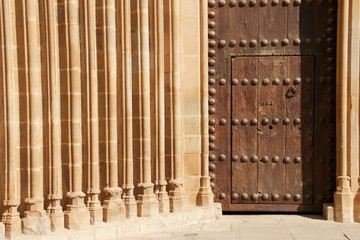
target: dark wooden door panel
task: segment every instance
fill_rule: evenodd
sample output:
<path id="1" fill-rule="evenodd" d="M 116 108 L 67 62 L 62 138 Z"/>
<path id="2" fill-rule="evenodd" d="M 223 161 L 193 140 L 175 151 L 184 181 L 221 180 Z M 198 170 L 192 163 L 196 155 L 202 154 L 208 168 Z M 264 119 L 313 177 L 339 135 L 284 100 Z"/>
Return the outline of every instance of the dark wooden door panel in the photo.
<path id="1" fill-rule="evenodd" d="M 232 76 L 235 83 L 232 87 L 232 136 L 231 140 L 232 146 L 232 194 L 239 197 L 232 200 L 232 204 L 239 203 L 266 204 L 270 203 L 279 204 L 312 204 L 313 190 L 313 151 L 312 146 L 313 124 L 312 119 L 314 98 L 313 93 L 314 62 L 313 57 L 289 56 L 281 56 L 277 57 L 238 57 L 232 59 Z"/>
<path id="2" fill-rule="evenodd" d="M 258 89 L 257 84 L 253 84 L 258 80 L 258 57 L 245 57 L 243 58 L 234 58 L 232 62 L 233 74 L 233 80 L 231 97 L 232 99 L 232 125 L 231 129 L 232 163 L 231 167 L 232 171 L 232 193 L 239 197 L 232 201 L 239 201 L 243 203 L 247 203 L 250 202 L 251 194 L 256 193 L 258 188 L 257 183 L 257 166 L 255 162 L 257 155 L 257 143 L 258 133 L 257 128 L 258 114 L 257 110 L 258 100 Z"/>
<path id="3" fill-rule="evenodd" d="M 210 178 L 216 201 L 221 202 L 225 211 L 245 210 L 252 211 L 320 211 L 323 203 L 332 201 L 332 193 L 335 187 L 335 123 L 336 15 L 337 1 L 321 0 L 278 0 L 258 1 L 246 0 L 209 0 L 209 116 Z"/>
<path id="4" fill-rule="evenodd" d="M 260 162 L 258 164 L 258 172 L 259 176 L 258 183 L 259 187 L 257 191 L 263 195 L 260 203 L 279 203 L 283 202 L 283 194 L 285 191 L 284 178 L 285 180 L 285 165 L 281 163 L 282 156 L 285 156 L 286 128 L 283 124 L 284 117 L 286 116 L 286 88 L 281 82 L 286 75 L 287 61 L 287 57 L 265 57 L 259 59 L 259 77 L 261 84 L 259 87 L 260 91 L 258 111 L 259 113 L 259 138 L 258 138 Z"/>

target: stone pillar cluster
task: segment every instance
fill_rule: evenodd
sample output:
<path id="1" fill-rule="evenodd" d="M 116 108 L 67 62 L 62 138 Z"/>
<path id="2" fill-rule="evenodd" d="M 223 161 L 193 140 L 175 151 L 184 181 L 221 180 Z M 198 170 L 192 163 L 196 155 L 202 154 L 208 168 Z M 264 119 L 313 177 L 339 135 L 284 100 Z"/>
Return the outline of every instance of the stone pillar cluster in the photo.
<path id="1" fill-rule="evenodd" d="M 360 17 L 359 19 L 360 3 L 356 0 L 338 0 L 338 26 L 337 49 L 337 92 L 336 94 L 337 124 L 337 187 L 334 196 L 334 208 L 325 205 L 324 214 L 329 218 L 334 218 L 335 221 L 346 222 L 360 221 L 360 178 L 359 147 L 360 143 L 359 138 L 359 108 L 360 54 Z"/>
<path id="2" fill-rule="evenodd" d="M 21 233 L 30 234 L 44 234 L 63 229 L 86 229 L 92 224 L 116 221 L 126 217 L 150 217 L 163 213 L 187 211 L 188 199 L 184 186 L 183 129 L 181 36 L 181 1 L 145 0 L 134 1 L 130 0 L 66 0 L 48 1 L 26 0 L 22 1 L 0 0 L 0 74 L 1 86 L 0 123 L 4 131 L 0 131 L 1 165 L 0 211 L 7 236 L 11 238 Z M 201 179 L 198 206 L 211 205 L 213 197 L 209 183 L 207 159 L 208 155 L 207 130 L 207 55 L 206 1 L 201 1 L 201 39 L 202 43 L 201 58 L 202 75 L 201 80 L 202 142 Z"/>

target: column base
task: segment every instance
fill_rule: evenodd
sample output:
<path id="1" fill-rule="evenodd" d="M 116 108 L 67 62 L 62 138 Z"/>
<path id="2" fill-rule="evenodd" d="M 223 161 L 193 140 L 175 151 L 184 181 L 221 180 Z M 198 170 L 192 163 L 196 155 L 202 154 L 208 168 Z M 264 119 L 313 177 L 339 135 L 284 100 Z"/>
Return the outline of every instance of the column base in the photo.
<path id="1" fill-rule="evenodd" d="M 59 209 L 52 208 L 54 209 L 50 209 L 50 215 L 49 213 L 50 221 L 50 227 L 51 231 L 55 232 L 64 228 L 64 213 L 62 212 L 62 208 L 57 208 Z"/>
<path id="2" fill-rule="evenodd" d="M 170 206 L 168 193 L 166 191 L 164 192 L 160 191 L 162 192 L 159 192 L 158 196 L 159 212 L 160 213 L 169 213 L 170 211 Z"/>
<path id="3" fill-rule="evenodd" d="M 72 203 L 66 206 L 66 211 L 64 212 L 65 228 L 69 229 L 70 230 L 81 230 L 90 227 L 90 214 L 84 203 L 84 199 L 85 195 L 83 192 L 72 192 L 67 194 L 70 199 L 71 202 Z"/>
<path id="4" fill-rule="evenodd" d="M 103 218 L 104 222 L 109 222 L 118 221 L 125 218 L 126 216 L 126 214 L 125 205 L 120 203 L 115 203 L 117 202 L 113 201 L 103 206 Z"/>
<path id="5" fill-rule="evenodd" d="M 0 240 L 5 240 L 5 225 L 4 224 L 0 222 Z"/>
<path id="6" fill-rule="evenodd" d="M 88 210 L 85 206 L 86 205 L 80 206 L 75 206 L 69 205 L 68 204 L 67 209 L 64 213 L 65 227 L 66 228 L 70 230 L 81 230 L 90 227 L 90 214 Z"/>
<path id="7" fill-rule="evenodd" d="M 355 197 L 354 200 L 354 221 L 356 222 L 360 222 L 360 192 L 358 192 Z"/>
<path id="8" fill-rule="evenodd" d="M 61 196 L 53 195 L 49 195 L 50 203 L 50 204 L 47 211 L 50 219 L 50 230 L 54 232 L 61 230 L 64 228 L 64 215 L 63 210 L 60 204 Z"/>
<path id="9" fill-rule="evenodd" d="M 211 206 L 214 202 L 214 196 L 211 190 L 211 188 L 203 188 L 205 189 L 200 188 L 200 190 L 197 196 L 197 206 Z"/>
<path id="10" fill-rule="evenodd" d="M 159 214 L 159 207 L 158 202 L 155 195 L 153 191 L 153 184 L 146 184 L 142 183 L 144 184 L 138 184 L 141 189 L 142 194 L 138 195 L 137 209 L 137 213 L 138 217 L 151 217 L 155 216 Z"/>
<path id="11" fill-rule="evenodd" d="M 171 180 L 170 182 L 170 186 L 172 190 L 169 191 L 170 207 L 170 211 L 173 212 L 180 212 L 187 211 L 189 207 L 186 194 L 185 193 L 183 185 L 181 180 Z"/>
<path id="12" fill-rule="evenodd" d="M 22 230 L 23 234 L 28 235 L 46 235 L 50 233 L 50 220 L 48 216 L 43 208 L 43 199 L 41 198 L 27 198 L 29 199 L 25 199 L 25 201 L 27 209 L 24 214 L 24 218 L 22 220 Z"/>
<path id="13" fill-rule="evenodd" d="M 350 179 L 349 177 L 339 176 L 338 179 L 338 186 L 336 191 L 334 194 L 335 216 L 335 221 L 340 222 L 349 223 L 353 222 L 353 195 L 350 189 L 349 184 Z"/>
<path id="14" fill-rule="evenodd" d="M 104 201 L 103 212 L 103 218 L 104 222 L 108 222 L 117 221 L 122 219 L 125 218 L 126 213 L 125 208 L 125 206 L 121 198 L 122 189 L 118 187 L 116 188 L 105 188 L 104 191 L 106 195 L 107 199 L 107 200 Z"/>
<path id="15" fill-rule="evenodd" d="M 206 176 L 208 177 L 201 177 L 200 180 L 200 186 L 199 192 L 197 196 L 197 206 L 211 206 L 214 202 L 214 196 L 212 190 L 210 186 L 210 177 Z"/>
<path id="16" fill-rule="evenodd" d="M 22 230 L 23 234 L 28 235 L 48 235 L 50 232 L 50 220 L 48 216 L 44 213 L 38 213 L 38 217 L 32 211 L 29 216 L 25 216 L 22 220 Z M 25 215 L 27 215 L 26 212 Z"/>
<path id="17" fill-rule="evenodd" d="M 13 239 L 20 235 L 21 233 L 21 220 L 17 211 L 17 206 L 11 206 L 6 208 L 8 209 L 3 213 L 2 218 L 2 223 L 4 224 L 5 230 L 5 237 L 8 239 Z"/>
<path id="18" fill-rule="evenodd" d="M 87 202 L 89 211 L 90 217 L 90 224 L 94 224 L 98 223 L 103 222 L 103 209 L 99 200 L 95 201 L 89 201 L 88 204 Z"/>
<path id="19" fill-rule="evenodd" d="M 126 212 L 126 218 L 133 218 L 137 217 L 137 203 L 133 193 L 133 185 L 124 185 L 123 189 L 124 193 L 123 198 L 124 203 Z"/>

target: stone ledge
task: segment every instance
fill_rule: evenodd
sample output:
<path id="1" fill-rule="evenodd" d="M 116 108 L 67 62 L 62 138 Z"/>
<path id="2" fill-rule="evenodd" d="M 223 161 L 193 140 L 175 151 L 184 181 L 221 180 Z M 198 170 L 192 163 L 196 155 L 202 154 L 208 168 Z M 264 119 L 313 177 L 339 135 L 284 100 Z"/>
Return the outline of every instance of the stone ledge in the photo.
<path id="1" fill-rule="evenodd" d="M 214 203 L 214 205 L 210 207 L 191 207 L 187 212 L 169 213 L 164 213 L 150 218 L 144 217 L 138 217 L 131 219 L 125 219 L 109 223 L 102 222 L 91 226 L 85 230 L 70 230 L 64 229 L 57 232 L 52 232 L 48 235 L 44 236 L 33 236 L 21 235 L 15 238 L 17 240 L 46 240 L 50 239 L 55 240 L 100 240 L 114 240 L 123 237 L 165 231 L 171 229 L 180 228 L 186 226 L 214 221 L 222 217 L 221 203 Z"/>

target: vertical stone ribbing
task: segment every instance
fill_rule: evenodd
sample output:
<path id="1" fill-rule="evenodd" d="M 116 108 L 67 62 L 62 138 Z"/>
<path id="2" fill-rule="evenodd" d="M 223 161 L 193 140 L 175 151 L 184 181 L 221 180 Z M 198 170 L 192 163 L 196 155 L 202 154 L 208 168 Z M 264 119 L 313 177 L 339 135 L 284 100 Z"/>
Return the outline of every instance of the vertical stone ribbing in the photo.
<path id="1" fill-rule="evenodd" d="M 172 46 L 172 94 L 173 98 L 172 102 L 173 108 L 173 143 L 174 147 L 173 154 L 173 178 L 170 182 L 171 189 L 169 193 L 170 199 L 170 210 L 173 212 L 183 211 L 187 209 L 187 199 L 185 195 L 183 177 L 182 141 L 182 131 L 181 86 L 181 1 L 177 0 L 171 0 L 171 12 Z"/>
<path id="2" fill-rule="evenodd" d="M 116 46 L 116 27 L 115 4 L 115 0 L 106 0 L 105 4 L 106 34 L 106 60 L 107 82 L 108 90 L 107 88 L 108 102 L 108 174 L 109 178 L 107 186 L 104 190 L 106 195 L 106 199 L 104 202 L 104 221 L 107 222 L 122 219 L 125 215 L 125 207 L 121 198 L 122 190 L 119 186 L 118 175 L 118 149 L 117 112 L 117 69 Z"/>
<path id="3" fill-rule="evenodd" d="M 48 1 L 47 9 L 48 27 L 48 40 L 49 70 L 50 104 L 50 140 L 50 172 L 49 196 L 48 197 L 50 201 L 48 209 L 51 222 L 51 230 L 55 231 L 64 227 L 64 216 L 60 202 L 62 198 L 62 183 L 61 160 L 61 122 L 60 89 L 59 62 L 59 51 L 57 25 L 57 9 L 55 1 Z"/>
<path id="4" fill-rule="evenodd" d="M 150 72 L 149 27 L 149 0 L 139 0 L 140 8 L 139 6 L 140 22 L 140 60 L 141 64 L 140 68 L 141 100 L 141 123 L 142 127 L 141 146 L 142 152 L 140 158 L 141 159 L 140 178 L 142 182 L 139 183 L 140 193 L 138 196 L 138 216 L 146 217 L 155 215 L 159 213 L 158 206 L 153 189 L 154 185 L 151 181 L 151 141 L 150 143 L 151 135 L 150 108 Z"/>
<path id="5" fill-rule="evenodd" d="M 353 221 L 353 212 L 352 193 L 350 187 L 350 178 L 348 175 L 348 159 L 347 155 L 348 145 L 348 122 L 347 115 L 348 107 L 347 109 L 348 99 L 348 57 L 349 53 L 348 51 L 349 43 L 348 39 L 349 35 L 349 0 L 339 0 L 338 11 L 338 26 L 337 49 L 337 78 L 336 82 L 337 90 L 336 88 L 337 102 L 336 106 L 337 112 L 337 156 L 337 188 L 334 195 L 335 213 L 335 220 L 342 222 L 349 222 Z"/>
<path id="6" fill-rule="evenodd" d="M 101 204 L 99 200 L 100 187 L 99 164 L 99 125 L 98 102 L 98 88 L 97 67 L 96 48 L 95 11 L 95 0 L 84 0 L 86 31 L 87 61 L 87 72 L 86 76 L 88 83 L 88 102 L 89 106 L 88 125 L 90 127 L 89 132 L 89 169 L 89 179 L 87 195 L 87 203 L 93 223 L 103 222 L 103 214 Z"/>
<path id="7" fill-rule="evenodd" d="M 4 56 L 4 78 L 5 92 L 6 136 L 5 183 L 5 195 L 3 204 L 5 208 L 1 221 L 5 224 L 6 237 L 11 238 L 21 233 L 21 223 L 18 210 L 17 209 L 20 203 L 20 130 L 19 119 L 19 100 L 18 96 L 19 92 L 19 83 L 14 74 L 14 47 L 12 42 L 14 37 L 13 33 L 12 12 L 13 12 L 11 0 L 2 0 L 2 17 L 1 21 L 4 37 L 4 48 L 3 52 Z"/>
<path id="8" fill-rule="evenodd" d="M 130 0 L 121 1 L 121 13 L 123 34 L 122 39 L 122 51 L 124 62 L 122 65 L 123 67 L 122 92 L 123 106 L 122 105 L 123 113 L 122 112 L 124 129 L 122 141 L 123 148 L 124 170 L 124 183 L 123 187 L 124 193 L 123 197 L 126 210 L 126 217 L 131 218 L 137 215 L 136 201 L 134 195 L 133 170 L 133 127 L 132 120 L 133 122 L 132 99 L 132 64 L 131 41 L 131 5 Z"/>
<path id="9" fill-rule="evenodd" d="M 69 229 L 83 229 L 89 226 L 90 222 L 89 212 L 84 203 L 84 199 L 85 195 L 82 191 L 82 129 L 82 117 L 81 84 L 81 76 L 80 43 L 79 20 L 79 4 L 77 0 L 67 0 L 66 4 L 67 16 L 67 24 L 69 52 L 69 63 L 70 101 L 71 99 L 70 107 L 71 129 L 71 176 L 69 176 L 70 180 L 70 191 L 67 195 L 70 202 L 66 207 L 65 218 L 65 227 Z"/>
<path id="10" fill-rule="evenodd" d="M 157 145 L 158 153 L 157 159 L 158 163 L 158 181 L 159 191 L 158 195 L 159 207 L 159 213 L 165 213 L 169 212 L 169 197 L 166 188 L 167 183 L 165 179 L 165 85 L 164 83 L 165 79 L 164 72 L 165 74 L 164 55 L 164 17 L 163 0 L 154 0 L 155 4 L 154 9 L 156 14 L 154 14 L 156 19 L 156 40 L 157 50 L 156 54 L 157 56 L 157 86 L 158 100 L 157 104 L 158 114 L 158 147 Z"/>
<path id="11" fill-rule="evenodd" d="M 198 196 L 197 201 L 197 205 L 202 206 L 211 205 L 213 202 L 213 194 L 210 185 L 209 169 L 208 158 L 209 153 L 208 118 L 208 43 L 208 20 L 207 11 L 208 7 L 207 4 L 207 0 L 200 0 L 200 45 L 201 46 L 200 53 L 200 65 L 201 63 L 200 75 L 201 85 L 200 83 L 201 111 L 201 170 L 200 187 Z"/>
<path id="12" fill-rule="evenodd" d="M 40 44 L 39 13 L 38 1 L 34 0 L 25 0 L 26 30 L 26 34 L 28 66 L 29 96 L 29 105 L 30 145 L 30 171 L 28 171 L 30 174 L 30 192 L 29 197 L 25 199 L 26 205 L 26 209 L 23 221 L 23 233 L 32 233 L 34 226 L 40 227 L 44 230 L 40 234 L 47 234 L 50 229 L 48 218 L 44 209 L 43 186 L 44 185 L 43 172 L 43 115 L 41 69 Z"/>

